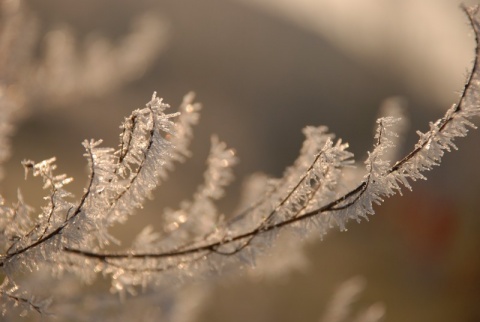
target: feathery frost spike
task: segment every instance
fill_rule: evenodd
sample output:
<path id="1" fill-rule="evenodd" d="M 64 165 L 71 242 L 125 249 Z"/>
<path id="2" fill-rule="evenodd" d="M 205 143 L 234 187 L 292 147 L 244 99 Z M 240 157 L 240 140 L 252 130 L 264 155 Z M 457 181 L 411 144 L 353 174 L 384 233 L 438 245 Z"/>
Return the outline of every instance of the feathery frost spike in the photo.
<path id="1" fill-rule="evenodd" d="M 206 235 L 215 233 L 223 225 L 222 218 L 215 206 L 214 201 L 223 197 L 225 187 L 229 185 L 233 180 L 232 168 L 238 161 L 233 150 L 227 148 L 225 143 L 220 141 L 215 135 L 211 140 L 211 146 L 210 153 L 207 160 L 207 168 L 204 174 L 204 183 L 198 187 L 191 201 L 182 201 L 180 209 L 175 210 L 166 209 L 164 216 L 166 219 L 164 226 L 166 235 L 163 243 L 171 248 L 172 246 L 181 245 L 190 240 L 197 240 L 205 237 Z"/>
<path id="2" fill-rule="evenodd" d="M 356 318 L 352 319 L 350 312 L 352 309 L 352 305 L 357 299 L 365 287 L 365 281 L 363 277 L 357 276 L 344 282 L 339 286 L 330 302 L 322 319 L 319 320 L 322 322 L 343 322 L 347 321 L 366 322 L 377 322 L 381 321 L 385 313 L 384 305 L 380 303 L 373 304 L 364 311 L 357 314 Z"/>

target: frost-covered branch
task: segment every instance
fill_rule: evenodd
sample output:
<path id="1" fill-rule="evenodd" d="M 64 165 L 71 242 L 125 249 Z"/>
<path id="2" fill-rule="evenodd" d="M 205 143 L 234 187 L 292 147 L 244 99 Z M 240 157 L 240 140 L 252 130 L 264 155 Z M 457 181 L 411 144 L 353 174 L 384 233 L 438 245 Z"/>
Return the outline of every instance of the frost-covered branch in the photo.
<path id="1" fill-rule="evenodd" d="M 6 309 L 8 301 L 23 304 L 36 311 L 40 310 L 33 298 L 17 292 L 16 278 L 19 273 L 46 270 L 54 276 L 74 275 L 86 282 L 91 282 L 100 274 L 111 277 L 111 291 L 121 295 L 134 294 L 139 286 L 145 290 L 212 275 L 235 266 L 254 263 L 258 255 L 272 247 L 282 232 L 299 232 L 302 237 L 323 236 L 335 226 L 345 231 L 348 221 L 366 219 L 385 198 L 401 192 L 402 187 L 411 188 L 411 181 L 425 179 L 424 172 L 439 164 L 445 151 L 456 149 L 453 139 L 465 136 L 470 128 L 476 128 L 470 119 L 480 114 L 479 97 L 480 86 L 478 37 L 480 30 L 478 14 L 475 8 L 465 10 L 475 33 L 477 45 L 475 60 L 459 101 L 448 110 L 442 119 L 430 124 L 430 130 L 419 134 L 419 141 L 406 156 L 396 162 L 388 159 L 396 154 L 390 152 L 396 148 L 398 119 L 391 116 L 382 117 L 377 122 L 374 145 L 365 162 L 366 174 L 359 183 L 353 184 L 344 175 L 346 170 L 353 165 L 353 154 L 348 151 L 348 145 L 329 133 L 326 127 L 308 127 L 303 131 L 306 137 L 298 158 L 280 179 L 257 180 L 254 190 L 262 192 L 241 212 L 234 216 L 223 216 L 214 203 L 223 196 L 225 188 L 233 179 L 232 167 L 238 162 L 235 153 L 217 138 L 213 136 L 203 182 L 191 198 L 182 202 L 177 209 L 167 209 L 161 214 L 163 226 L 157 233 L 149 226 L 140 233 L 129 248 L 118 252 L 109 251 L 107 245 L 121 243 L 111 232 L 111 227 L 124 222 L 146 203 L 155 188 L 164 182 L 176 162 L 182 162 L 190 156 L 189 144 L 193 136 L 192 128 L 199 118 L 200 105 L 194 102 L 194 94 L 187 94 L 178 112 L 166 113 L 169 106 L 154 94 L 144 108 L 135 110 L 122 123 L 118 149 L 102 146 L 102 140 L 87 140 L 83 142 L 89 170 L 89 179 L 81 197 L 76 202 L 65 187 L 72 180 L 67 175 L 56 175 L 55 157 L 41 162 L 23 161 L 26 172 L 41 178 L 48 193 L 45 205 L 35 217 L 19 192 L 17 202 L 9 206 L 3 200 L 0 209 L 0 269 L 4 276 L 4 282 L 0 288 L 0 296 L 6 299 L 1 305 Z"/>
<path id="2" fill-rule="evenodd" d="M 124 36 L 117 44 L 112 44 L 107 38 L 96 36 L 89 36 L 89 41 L 81 46 L 77 42 L 73 33 L 68 27 L 63 26 L 49 32 L 45 39 L 43 60 L 30 67 L 29 71 L 31 75 L 25 85 L 30 92 L 29 96 L 35 96 L 55 104 L 65 104 L 76 97 L 87 96 L 99 96 L 111 92 L 126 83 L 140 77 L 164 49 L 168 40 L 168 24 L 153 13 L 147 13 L 137 17 L 132 21 L 130 33 Z"/>
<path id="3" fill-rule="evenodd" d="M 35 57 L 35 46 L 38 41 L 39 20 L 22 0 L 5 0 L 0 3 L 0 104 L 1 108 L 0 121 L 0 165 L 8 159 L 10 150 L 9 141 L 18 120 L 32 108 L 38 108 L 39 102 L 47 102 L 49 106 L 62 105 L 82 97 L 97 96 L 108 93 L 141 76 L 154 61 L 165 47 L 168 41 L 168 24 L 154 13 L 147 13 L 135 18 L 132 24 L 131 32 L 123 37 L 118 44 L 113 44 L 105 38 L 97 36 L 84 44 L 80 50 L 72 31 L 67 27 L 58 28 L 49 32 L 44 41 L 44 54 L 41 60 Z M 0 167 L 0 180 L 3 175 Z"/>
<path id="4" fill-rule="evenodd" d="M 392 139 L 398 135 L 389 129 L 398 121 L 391 117 L 379 118 L 374 148 L 365 162 L 367 173 L 363 181 L 355 188 L 344 194 L 335 195 L 340 176 L 341 169 L 347 165 L 351 155 L 345 150 L 347 146 L 340 143 L 333 145 L 331 139 L 320 131 L 314 136 L 316 141 L 324 143 L 323 149 L 315 151 L 309 150 L 310 157 L 315 156 L 309 165 L 301 159 L 285 173 L 285 177 L 273 185 L 265 198 L 237 218 L 221 226 L 215 234 L 206 235 L 205 239 L 158 252 L 153 251 L 143 252 L 134 250 L 123 253 L 103 253 L 85 249 L 65 248 L 67 252 L 107 263 L 114 260 L 118 264 L 127 261 L 149 261 L 150 265 L 160 268 L 175 268 L 175 262 L 184 269 L 190 255 L 196 267 L 199 261 L 191 255 L 197 255 L 205 258 L 232 255 L 246 251 L 256 252 L 269 242 L 252 243 L 257 239 L 271 238 L 276 235 L 281 228 L 296 226 L 308 231 L 309 226 L 315 226 L 318 234 L 323 235 L 335 222 L 343 231 L 347 222 L 352 219 L 358 221 L 374 213 L 373 204 L 381 204 L 385 197 L 389 197 L 401 191 L 402 186 L 412 189 L 408 180 L 425 179 L 423 172 L 439 164 L 444 152 L 456 148 L 453 141 L 456 137 L 464 137 L 470 128 L 475 128 L 470 119 L 479 114 L 478 97 L 479 74 L 476 59 L 458 103 L 448 110 L 443 118 L 430 124 L 430 130 L 424 134 L 419 132 L 420 138 L 414 149 L 403 158 L 392 165 L 390 161 L 383 158 L 387 150 L 394 148 Z M 479 31 L 474 9 L 465 9 L 477 36 Z M 293 177 L 300 178 L 293 182 Z M 478 46 L 476 52 L 478 58 Z"/>

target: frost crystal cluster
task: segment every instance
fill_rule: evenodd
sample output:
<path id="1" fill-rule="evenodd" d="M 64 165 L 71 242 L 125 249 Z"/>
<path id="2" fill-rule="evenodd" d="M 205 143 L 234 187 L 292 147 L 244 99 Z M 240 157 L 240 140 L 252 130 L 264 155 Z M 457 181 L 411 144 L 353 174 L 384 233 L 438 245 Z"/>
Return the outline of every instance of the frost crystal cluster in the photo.
<path id="1" fill-rule="evenodd" d="M 456 149 L 454 138 L 466 136 L 469 128 L 475 128 L 470 119 L 480 114 L 478 59 L 479 52 L 477 47 L 475 62 L 460 98 L 441 119 L 430 124 L 430 131 L 419 134 L 420 138 L 409 154 L 397 161 L 389 159 L 395 146 L 399 119 L 389 116 L 378 119 L 374 145 L 365 162 L 366 174 L 354 187 L 345 173 L 353 165 L 353 155 L 347 150 L 348 145 L 329 133 L 325 126 L 304 128 L 305 140 L 296 161 L 278 179 L 259 177 L 247 188 L 256 193 L 242 212 L 225 219 L 214 203 L 223 196 L 225 187 L 233 180 L 232 167 L 238 162 L 235 153 L 216 137 L 212 138 L 204 180 L 190 199 L 181 202 L 178 209 L 166 209 L 162 216 L 163 224 L 159 232 L 147 226 L 124 251 L 111 251 L 108 245 L 120 243 L 110 232 L 111 226 L 123 223 L 143 205 L 154 189 L 164 181 L 176 162 L 181 162 L 190 156 L 188 146 L 193 136 L 192 127 L 199 119 L 200 104 L 194 102 L 193 94 L 187 95 L 177 112 L 169 112 L 169 106 L 154 94 L 144 108 L 133 111 L 121 125 L 120 142 L 117 148 L 104 147 L 101 140 L 83 141 L 89 171 L 89 179 L 82 196 L 76 201 L 68 191 L 67 184 L 72 180 L 66 175 L 56 173 L 55 157 L 39 162 L 23 161 L 26 174 L 41 178 L 47 196 L 45 205 L 38 211 L 28 206 L 19 191 L 17 201 L 11 203 L 1 200 L 0 215 L 0 275 L 3 281 L 0 287 L 0 306 L 6 315 L 17 306 L 48 315 L 48 303 L 62 301 L 61 290 L 52 287 L 50 299 L 39 298 L 23 287 L 21 281 L 48 275 L 67 281 L 76 280 L 91 283 L 100 275 L 111 281 L 111 291 L 125 298 L 141 291 L 152 296 L 185 281 L 213 276 L 222 271 L 237 269 L 243 265 L 254 265 L 256 258 L 274 245 L 277 238 L 285 232 L 300 232 L 292 243 L 297 243 L 309 236 L 322 236 L 334 226 L 344 230 L 349 221 L 361 221 L 374 213 L 373 205 L 382 203 L 385 198 L 401 192 L 402 186 L 411 189 L 411 182 L 424 177 L 423 172 L 439 164 L 444 152 Z M 465 9 L 476 35 L 480 32 L 476 9 Z M 107 303 L 109 299 L 99 298 L 96 303 Z"/>

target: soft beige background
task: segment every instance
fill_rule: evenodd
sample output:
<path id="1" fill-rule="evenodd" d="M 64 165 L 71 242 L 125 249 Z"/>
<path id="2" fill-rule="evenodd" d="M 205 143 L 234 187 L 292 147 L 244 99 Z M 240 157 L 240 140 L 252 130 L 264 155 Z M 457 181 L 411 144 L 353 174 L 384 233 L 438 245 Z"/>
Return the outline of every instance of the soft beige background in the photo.
<path id="1" fill-rule="evenodd" d="M 39 101 L 19 126 L 1 193 L 11 201 L 19 185 L 31 204 L 39 206 L 42 199 L 34 194 L 41 184 L 25 183 L 19 162 L 27 157 L 38 161 L 56 155 L 60 170 L 76 177 L 72 189 L 78 197 L 87 178 L 81 140 L 88 138 L 104 138 L 107 145 L 117 145 L 118 125 L 131 110 L 142 106 L 155 90 L 175 107 L 187 91 L 195 90 L 204 107 L 193 147 L 194 157 L 157 190 L 155 200 L 118 232 L 127 241 L 147 223 L 153 223 L 163 207 L 176 205 L 182 198 L 190 195 L 201 178 L 210 135 L 215 133 L 237 150 L 241 161 L 236 173 L 238 180 L 221 206 L 228 215 L 239 194 L 242 178 L 256 170 L 277 176 L 294 160 L 302 141 L 301 129 L 306 125 L 328 125 L 332 131 L 350 143 L 358 161 L 362 159 L 371 145 L 374 121 L 381 101 L 392 95 L 403 95 L 409 103 L 407 112 L 412 125 L 404 151 L 415 141 L 415 130 L 428 130 L 428 121 L 436 120 L 456 99 L 472 57 L 473 39 L 456 1 L 328 1 L 208 0 L 76 1 L 45 0 L 30 3 L 40 19 L 43 32 L 59 24 L 71 24 L 80 42 L 88 32 L 99 32 L 116 40 L 128 30 L 128 23 L 135 15 L 147 10 L 159 13 L 169 23 L 169 42 L 155 63 L 141 79 L 105 97 L 76 99 L 60 107 Z M 459 151 L 446 156 L 441 168 L 429 173 L 429 181 L 415 183 L 414 192 L 388 201 L 368 223 L 351 224 L 347 233 L 332 232 L 324 241 L 308 245 L 309 265 L 305 270 L 291 272 L 280 278 L 243 278 L 222 282 L 210 296 L 199 317 L 198 321 L 318 321 L 335 286 L 354 275 L 364 275 L 368 285 L 360 303 L 366 305 L 380 300 L 386 305 L 386 321 L 479 321 L 480 261 L 479 213 L 480 169 L 479 131 L 474 131 L 468 138 L 458 141 Z"/>

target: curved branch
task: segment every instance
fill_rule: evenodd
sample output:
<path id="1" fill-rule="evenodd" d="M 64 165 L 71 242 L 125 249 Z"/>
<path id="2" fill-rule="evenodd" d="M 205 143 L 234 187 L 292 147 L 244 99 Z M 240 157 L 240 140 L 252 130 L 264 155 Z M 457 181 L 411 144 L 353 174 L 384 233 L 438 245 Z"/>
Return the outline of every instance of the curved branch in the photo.
<path id="1" fill-rule="evenodd" d="M 248 246 L 253 239 L 258 236 L 282 227 L 288 226 L 312 217 L 321 215 L 331 212 L 344 210 L 358 202 L 368 189 L 370 181 L 370 175 L 356 187 L 342 196 L 315 210 L 268 225 L 264 224 L 275 214 L 275 210 L 269 214 L 259 226 L 247 232 L 241 233 L 231 237 L 183 249 L 175 249 L 168 251 L 156 253 L 100 253 L 66 247 L 64 249 L 66 252 L 86 257 L 104 261 L 107 259 L 126 259 L 171 258 L 194 254 L 198 254 L 206 252 L 227 255 L 231 255 L 236 253 Z M 464 7 L 463 8 L 475 33 L 476 49 L 475 48 L 476 57 L 469 75 L 457 104 L 453 108 L 448 110 L 444 117 L 435 123 L 437 127 L 437 131 L 430 131 L 427 137 L 417 144 L 413 150 L 382 174 L 385 177 L 402 171 L 406 165 L 424 150 L 432 140 L 438 139 L 438 134 L 444 132 L 449 124 L 451 124 L 463 109 L 467 97 L 476 85 L 474 79 L 478 72 L 479 40 L 479 27 L 477 22 L 474 17 L 478 9 L 471 10 Z M 235 247 L 234 251 L 224 252 L 219 250 L 220 247 L 238 242 L 243 241 L 242 245 Z"/>

